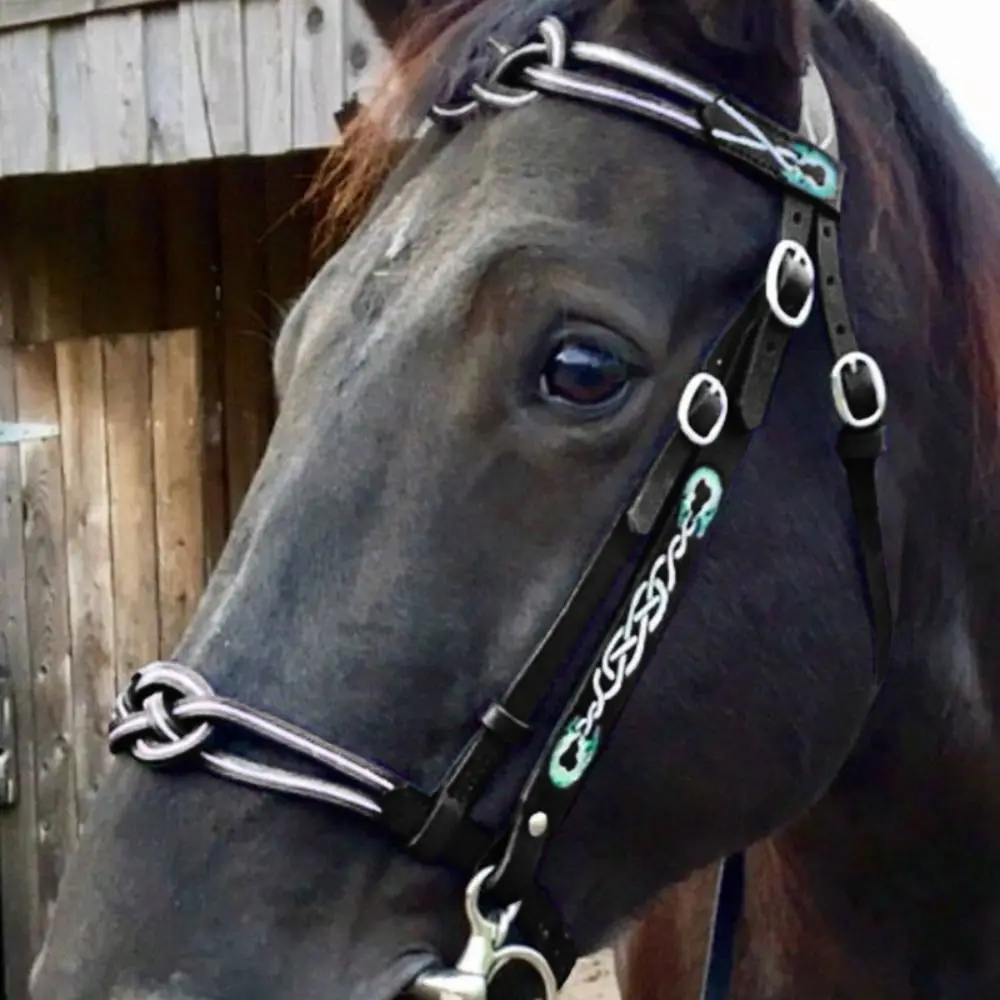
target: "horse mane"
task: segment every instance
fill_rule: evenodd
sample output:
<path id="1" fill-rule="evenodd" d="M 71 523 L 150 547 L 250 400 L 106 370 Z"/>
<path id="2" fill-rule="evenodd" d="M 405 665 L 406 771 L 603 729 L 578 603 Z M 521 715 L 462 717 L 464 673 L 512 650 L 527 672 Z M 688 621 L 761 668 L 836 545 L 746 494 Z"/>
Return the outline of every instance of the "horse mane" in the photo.
<path id="1" fill-rule="evenodd" d="M 851 127 L 893 162 L 881 162 L 877 153 L 852 166 L 855 187 L 864 184 L 879 207 L 894 206 L 892 223 L 901 228 L 894 242 L 902 251 L 922 256 L 927 280 L 922 291 L 930 344 L 944 339 L 942 350 L 950 351 L 958 329 L 973 390 L 980 405 L 975 408 L 976 440 L 989 443 L 984 454 L 992 455 L 1000 426 L 1000 224 L 1000 182 L 930 66 L 893 21 L 869 0 L 848 0 L 830 14 L 813 0 L 786 0 L 810 8 L 814 46 L 821 41 L 817 58 L 830 83 L 835 103 L 847 105 Z M 320 202 L 321 220 L 317 233 L 320 246 L 337 245 L 365 215 L 432 103 L 463 92 L 464 85 L 478 74 L 491 56 L 489 38 L 499 37 L 515 45 L 528 36 L 542 16 L 555 13 L 572 28 L 577 18 L 605 7 L 624 16 L 632 0 L 534 0 L 441 0 L 417 8 L 395 38 L 391 69 L 373 98 L 346 126 L 341 145 L 330 150 L 311 187 L 309 197 Z"/>

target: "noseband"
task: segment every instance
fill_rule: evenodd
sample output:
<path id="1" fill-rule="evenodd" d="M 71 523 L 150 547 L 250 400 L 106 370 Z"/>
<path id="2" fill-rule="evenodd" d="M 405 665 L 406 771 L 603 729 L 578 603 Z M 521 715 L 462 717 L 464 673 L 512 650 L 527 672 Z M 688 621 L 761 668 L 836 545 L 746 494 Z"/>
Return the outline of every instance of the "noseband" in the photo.
<path id="1" fill-rule="evenodd" d="M 800 129 L 796 134 L 685 75 L 610 46 L 570 39 L 562 22 L 549 16 L 540 23 L 537 36 L 517 49 L 498 46 L 495 69 L 460 102 L 432 109 L 438 125 L 455 127 L 482 111 L 519 108 L 550 94 L 599 106 L 675 129 L 784 191 L 780 236 L 755 293 L 691 376 L 678 402 L 677 427 L 655 457 L 641 485 L 615 522 L 551 629 L 501 698 L 485 709 L 476 731 L 430 795 L 388 770 L 257 710 L 216 695 L 201 676 L 176 663 L 153 663 L 141 670 L 117 701 L 110 728 L 110 747 L 152 766 L 191 760 L 220 776 L 247 785 L 339 806 L 377 821 L 420 861 L 442 864 L 469 876 L 465 903 L 471 936 L 455 966 L 422 972 L 411 989 L 425 1000 L 485 1000 L 488 985 L 504 967 L 510 995 L 529 1000 L 541 989 L 552 1000 L 578 957 L 557 908 L 536 879 L 547 845 L 570 810 L 650 660 L 691 578 L 693 566 L 755 430 L 762 424 L 788 344 L 819 298 L 833 358 L 830 380 L 833 403 L 843 425 L 835 445 L 847 474 L 874 635 L 873 694 L 884 677 L 891 634 L 891 613 L 878 513 L 874 463 L 885 448 L 886 387 L 878 363 L 857 348 L 840 276 L 838 224 L 844 178 L 832 105 L 820 73 L 811 60 L 803 77 Z M 506 823 L 493 830 L 470 818 L 472 809 L 502 765 L 529 737 L 541 703 L 613 584 L 628 569 L 630 583 L 593 657 L 581 674 Z M 739 857 L 724 865 L 704 994 L 723 997 L 726 986 L 740 882 Z M 318 763 L 340 780 L 306 776 L 211 748 L 212 727 L 220 722 Z"/>

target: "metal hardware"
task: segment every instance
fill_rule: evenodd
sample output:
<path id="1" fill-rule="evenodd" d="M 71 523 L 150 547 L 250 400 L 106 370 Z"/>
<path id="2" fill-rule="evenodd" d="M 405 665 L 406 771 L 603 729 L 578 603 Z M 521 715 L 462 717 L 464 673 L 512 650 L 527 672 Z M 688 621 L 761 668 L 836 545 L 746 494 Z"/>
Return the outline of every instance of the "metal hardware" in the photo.
<path id="1" fill-rule="evenodd" d="M 800 328 L 809 317 L 815 298 L 815 267 L 806 249 L 795 240 L 787 239 L 780 241 L 773 250 L 766 273 L 765 290 L 768 303 L 775 316 L 785 325 L 792 328 Z M 787 291 L 804 293 L 801 303 L 792 307 L 797 310 L 793 313 L 786 309 L 782 297 Z"/>
<path id="2" fill-rule="evenodd" d="M 859 430 L 871 427 L 878 423 L 884 416 L 887 400 L 887 390 L 883 374 L 877 362 L 869 355 L 860 351 L 852 351 L 841 357 L 833 367 L 830 375 L 832 394 L 836 410 L 844 424 Z M 845 376 L 848 372 L 852 375 L 860 375 L 862 370 L 868 374 L 868 387 L 873 395 L 874 408 L 868 416 L 858 416 L 853 411 L 850 391 L 845 384 Z"/>
<path id="3" fill-rule="evenodd" d="M 60 429 L 58 424 L 22 422 L 0 422 L 0 445 L 9 444 L 17 444 L 25 442 L 45 439 L 58 436 Z"/>
<path id="4" fill-rule="evenodd" d="M 11 678 L 0 674 L 0 809 L 8 809 L 16 806 L 18 798 L 18 776 L 16 742 L 16 719 L 13 684 Z"/>
<path id="5" fill-rule="evenodd" d="M 558 986 L 554 973 L 545 958 L 536 950 L 520 945 L 503 945 L 520 907 L 520 902 L 508 905 L 494 921 L 483 915 L 478 904 L 482 887 L 494 869 L 490 866 L 483 869 L 469 881 L 465 894 L 465 910 L 471 933 L 464 950 L 453 969 L 433 969 L 419 975 L 410 988 L 410 992 L 420 1000 L 486 1000 L 489 984 L 498 971 L 511 962 L 521 961 L 537 972 L 544 991 L 542 1000 L 557 1000 Z"/>
<path id="6" fill-rule="evenodd" d="M 548 828 L 548 816 L 543 812 L 537 812 L 529 817 L 528 824 L 528 832 L 534 839 L 543 836 L 546 832 Z"/>
<path id="7" fill-rule="evenodd" d="M 681 431 L 695 446 L 706 447 L 718 439 L 725 424 L 728 413 L 728 396 L 725 387 L 717 377 L 707 372 L 698 372 L 688 382 L 678 403 L 678 421 Z M 714 405 L 714 412 L 711 416 L 711 424 L 707 427 L 695 427 L 691 419 L 694 414 L 697 422 L 701 423 L 698 411 L 706 404 Z"/>

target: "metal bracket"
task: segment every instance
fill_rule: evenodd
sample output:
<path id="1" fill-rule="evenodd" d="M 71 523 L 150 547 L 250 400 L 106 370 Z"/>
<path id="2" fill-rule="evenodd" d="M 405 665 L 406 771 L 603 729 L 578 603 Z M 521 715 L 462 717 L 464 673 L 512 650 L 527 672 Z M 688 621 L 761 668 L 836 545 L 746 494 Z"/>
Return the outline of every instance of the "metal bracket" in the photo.
<path id="1" fill-rule="evenodd" d="M 59 436 L 59 425 L 47 423 L 13 422 L 0 422 L 0 445 L 9 444 L 18 444 L 24 442 L 44 439 Z"/>
<path id="2" fill-rule="evenodd" d="M 18 797 L 18 780 L 15 703 L 12 678 L 0 674 L 0 809 L 8 809 L 16 806 Z"/>

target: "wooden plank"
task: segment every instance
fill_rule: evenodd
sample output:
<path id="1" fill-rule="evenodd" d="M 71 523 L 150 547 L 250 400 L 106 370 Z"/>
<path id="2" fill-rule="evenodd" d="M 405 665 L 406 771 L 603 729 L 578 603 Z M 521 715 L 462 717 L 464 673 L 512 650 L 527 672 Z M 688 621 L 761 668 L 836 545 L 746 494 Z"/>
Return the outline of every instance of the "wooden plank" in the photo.
<path id="1" fill-rule="evenodd" d="M 359 0 L 342 0 L 345 6 L 344 24 L 345 30 L 346 92 L 349 96 L 355 93 L 363 103 L 367 103 L 371 98 L 377 85 L 388 66 L 389 53 L 374 24 Z"/>
<path id="2" fill-rule="evenodd" d="M 84 24 L 79 22 L 65 25 L 51 32 L 54 116 L 57 126 L 57 156 L 56 169 L 60 171 L 91 170 L 95 164 L 94 136 L 91 120 L 95 110 L 91 89 L 91 72 L 90 51 Z"/>
<path id="3" fill-rule="evenodd" d="M 22 489 L 19 457 L 15 448 L 0 448 L 0 550 L 4 558 L 0 575 L 0 668 L 11 681 L 16 702 L 19 803 L 15 810 L 0 810 L 0 906 L 2 912 L 5 990 L 8 1000 L 26 1000 L 31 963 L 41 941 L 42 920 L 40 907 L 36 799 L 35 795 L 34 720 L 25 592 Z M 18 244 L 15 238 L 0 239 L 0 420 L 17 420 L 12 341 L 14 337 L 13 282 L 5 253 Z M 0 201 L 0 210 L 8 226 L 15 214 L 5 201 Z M 4 237 L 12 236 L 9 227 Z"/>
<path id="4" fill-rule="evenodd" d="M 252 155 L 270 155 L 283 153 L 292 148 L 292 46 L 291 19 L 282 16 L 283 9 L 277 0 L 244 0 L 245 64 L 253 70 L 247 74 L 248 149 Z"/>
<path id="5" fill-rule="evenodd" d="M 161 655 L 169 657 L 183 634 L 203 591 L 205 562 L 202 499 L 202 436 L 199 333 L 190 329 L 154 335 L 151 342 L 152 380 L 153 447 L 156 490 L 156 519 Z"/>
<path id="6" fill-rule="evenodd" d="M 84 335 L 87 331 L 87 320 L 96 302 L 107 299 L 108 288 L 99 251 L 96 178 L 94 174 L 75 174 L 70 176 L 19 179 L 18 208 L 21 219 L 17 259 L 19 298 L 18 340 L 22 342 L 41 342 Z"/>
<path id="7" fill-rule="evenodd" d="M 147 104 L 149 119 L 150 163 L 163 164 L 180 162 L 188 158 L 185 136 L 184 112 L 182 88 L 182 70 L 180 22 L 176 7 L 149 10 L 144 19 L 144 45 Z"/>
<path id="8" fill-rule="evenodd" d="M 179 7 L 182 100 L 186 147 L 190 158 L 212 158 L 245 153 L 247 149 L 246 101 L 244 75 L 242 16 L 240 0 L 188 0 Z"/>
<path id="9" fill-rule="evenodd" d="M 36 27 L 13 33 L 0 33 L 0 175 L 39 173 L 49 171 L 57 162 L 53 108 L 52 83 L 49 68 L 49 30 L 45 27 Z"/>
<path id="10" fill-rule="evenodd" d="M 228 508 L 225 490 L 225 464 L 218 284 L 217 241 L 217 193 L 214 180 L 218 164 L 190 164 L 161 174 L 161 208 L 159 214 L 163 220 L 165 253 L 164 270 L 170 293 L 165 302 L 164 330 L 197 326 L 201 331 L 202 353 L 201 375 L 204 429 L 204 467 L 203 492 L 205 571 L 210 572 L 223 548 L 228 534 Z"/>
<path id="11" fill-rule="evenodd" d="M 60 413 L 65 500 L 71 643 L 75 694 L 74 743 L 76 749 L 78 818 L 82 826 L 109 760 L 106 744 L 106 730 L 115 694 L 114 635 L 114 610 L 112 582 L 103 361 L 102 343 L 97 337 L 60 340 L 55 345 Z"/>
<path id="12" fill-rule="evenodd" d="M 82 17 L 95 13 L 145 8 L 177 2 L 174 0 L 0 0 L 0 29 L 41 24 Z"/>
<path id="13" fill-rule="evenodd" d="M 283 0 L 286 18 L 292 19 L 292 141 L 296 148 L 324 147 L 330 145 L 338 135 L 334 115 L 342 106 L 345 100 L 344 75 L 344 8 L 342 0 Z"/>
<path id="14" fill-rule="evenodd" d="M 155 489 L 153 466 L 150 355 L 150 335 L 136 334 L 107 338 L 104 342 L 105 394 L 110 501 L 111 544 L 113 553 L 112 582 L 114 605 L 114 645 L 117 686 L 121 689 L 140 666 L 158 657 L 160 651 Z"/>
<path id="15" fill-rule="evenodd" d="M 225 164 L 220 171 L 219 201 L 221 308 L 226 459 L 230 521 L 235 517 L 266 448 L 274 416 L 270 342 L 268 338 L 265 288 L 265 267 L 262 243 L 265 220 L 263 208 L 264 173 L 258 161 L 248 160 Z"/>
<path id="16" fill-rule="evenodd" d="M 26 442 L 19 447 L 24 497 L 24 537 L 28 626 L 34 697 L 40 904 L 46 924 L 53 908 L 66 859 L 75 843 L 77 827 L 76 784 L 73 743 L 73 688 L 68 599 L 68 574 L 60 439 L 56 438 Z M 31 344 L 17 350 L 15 359 L 18 418 L 23 421 L 59 424 L 59 413 L 55 353 L 52 344 Z"/>
<path id="17" fill-rule="evenodd" d="M 96 166 L 111 166 L 146 163 L 148 158 L 149 140 L 148 118 L 145 93 L 143 16 L 141 11 L 133 10 L 91 18 L 85 22 L 90 69 L 90 123 Z"/>

